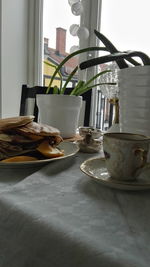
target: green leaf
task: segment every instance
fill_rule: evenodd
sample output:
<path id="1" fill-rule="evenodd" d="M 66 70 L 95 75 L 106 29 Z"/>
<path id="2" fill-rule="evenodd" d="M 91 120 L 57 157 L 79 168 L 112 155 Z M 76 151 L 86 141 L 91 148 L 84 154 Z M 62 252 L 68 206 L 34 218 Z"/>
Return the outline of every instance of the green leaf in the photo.
<path id="1" fill-rule="evenodd" d="M 99 40 L 103 42 L 103 43 L 108 49 L 111 54 L 118 52 L 119 52 L 113 44 L 112 44 L 108 38 L 101 33 L 96 30 L 94 30 L 95 35 L 99 38 Z M 124 59 L 120 59 L 122 60 L 116 60 L 116 62 L 118 65 L 120 69 L 129 67 L 129 66 Z M 142 65 L 141 64 L 137 62 L 137 61 L 132 58 L 127 58 L 126 60 L 130 62 L 132 64 L 136 66 Z"/>
<path id="2" fill-rule="evenodd" d="M 111 70 L 107 70 L 103 71 L 97 74 L 90 79 L 85 83 L 84 82 L 84 86 L 83 84 L 81 88 L 78 87 L 78 90 L 74 92 L 78 95 L 80 95 L 80 92 L 86 92 L 88 86 L 95 80 L 100 76 L 103 75 L 108 72 L 111 72 Z"/>
<path id="3" fill-rule="evenodd" d="M 111 70 L 106 70 L 104 71 L 103 71 L 97 74 L 86 82 L 80 81 L 79 81 L 77 85 L 72 92 L 71 95 L 78 95 L 78 96 L 82 94 L 94 87 L 98 85 L 106 84 L 110 84 L 110 83 L 103 83 L 95 85 L 93 85 L 89 87 L 90 84 L 100 76 L 103 75 L 108 72 L 111 72 Z M 111 82 L 111 86 L 113 84 L 114 86 L 114 83 L 112 83 Z"/>
<path id="4" fill-rule="evenodd" d="M 55 85 L 53 88 L 53 94 L 59 94 L 59 90 L 58 86 Z"/>
<path id="5" fill-rule="evenodd" d="M 78 70 L 78 66 L 76 66 L 67 79 L 64 85 L 60 91 L 60 94 L 64 94 L 66 87 L 74 75 L 77 71 Z"/>
<path id="6" fill-rule="evenodd" d="M 87 48 L 81 49 L 74 52 L 70 54 L 62 60 L 62 61 L 58 66 L 52 76 L 48 87 L 46 93 L 48 93 L 52 85 L 53 81 L 54 80 L 56 75 L 60 70 L 63 65 L 70 59 L 75 56 L 82 53 L 92 51 L 99 51 L 99 50 L 103 51 L 107 51 L 107 48 L 103 47 L 89 47 Z"/>
<path id="7" fill-rule="evenodd" d="M 105 74 L 109 72 L 113 72 L 110 70 L 106 70 L 104 71 L 103 71 L 99 73 L 94 76 L 89 80 L 85 83 L 85 87 L 86 87 L 92 82 L 98 78 L 100 76 Z"/>
<path id="8" fill-rule="evenodd" d="M 101 64 L 118 60 L 131 58 L 132 57 L 138 57 L 143 61 L 143 65 L 150 65 L 150 58 L 145 54 L 141 52 L 137 51 L 127 51 L 123 52 L 120 52 L 107 55 L 91 59 L 81 63 L 80 66 L 80 68 L 81 70 Z"/>
<path id="9" fill-rule="evenodd" d="M 44 61 L 45 64 L 55 69 L 56 71 L 57 68 L 58 67 L 46 61 Z M 57 72 L 60 78 L 60 90 L 62 86 L 62 76 L 59 70 L 58 72 Z"/>
<path id="10" fill-rule="evenodd" d="M 82 86 L 86 83 L 85 82 L 80 80 L 70 94 L 71 95 L 76 95 L 76 94 L 81 87 L 84 87 Z"/>
<path id="11" fill-rule="evenodd" d="M 116 85 L 116 83 L 97 83 L 99 84 L 95 84 L 88 87 L 81 88 L 81 90 L 77 92 L 76 96 L 77 94 L 77 96 L 81 95 L 86 92 L 90 90 L 95 87 L 103 85 Z"/>

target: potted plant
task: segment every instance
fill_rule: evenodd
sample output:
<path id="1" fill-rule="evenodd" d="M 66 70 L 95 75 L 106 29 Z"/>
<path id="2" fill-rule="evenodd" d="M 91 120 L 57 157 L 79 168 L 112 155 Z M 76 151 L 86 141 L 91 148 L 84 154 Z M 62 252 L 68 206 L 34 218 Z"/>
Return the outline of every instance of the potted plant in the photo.
<path id="1" fill-rule="evenodd" d="M 139 57 L 142 61 L 143 65 L 148 67 L 150 64 L 150 58 L 145 54 L 141 52 L 137 51 L 128 51 L 122 52 L 118 51 L 114 45 L 102 34 L 95 30 L 96 36 L 104 43 L 105 47 L 90 47 L 78 50 L 64 58 L 60 64 L 56 67 L 54 72 L 51 78 L 49 85 L 47 89 L 46 95 L 37 95 L 37 103 L 39 110 L 40 120 L 45 123 L 48 123 L 60 129 L 61 133 L 63 137 L 71 137 L 75 135 L 78 122 L 79 114 L 82 103 L 82 94 L 90 90 L 94 87 L 102 85 L 103 83 L 95 83 L 95 80 L 102 75 L 110 71 L 111 70 L 106 70 L 99 73 L 93 77 L 88 81 L 82 81 L 80 80 L 70 93 L 70 95 L 64 95 L 68 84 L 80 66 L 80 69 L 85 69 L 97 65 L 108 62 L 116 61 L 121 71 L 128 73 L 128 68 L 130 73 L 130 69 L 131 64 L 138 69 L 141 67 L 141 64 L 136 61 L 133 57 Z M 105 51 L 110 52 L 110 54 L 103 56 L 91 59 L 87 61 L 83 62 L 73 70 L 63 86 L 60 70 L 61 68 L 68 60 L 77 55 L 85 52 L 94 51 Z M 53 94 L 48 95 L 50 89 L 57 74 L 59 74 L 61 80 L 60 87 L 53 86 Z M 115 83 L 104 83 L 110 85 Z M 118 99 L 114 102 L 118 104 Z M 45 64 L 52 65 L 46 62 L 45 61 Z M 117 108 L 118 112 L 120 110 Z M 129 81 L 127 76 L 125 75 Z"/>
<path id="2" fill-rule="evenodd" d="M 101 85 L 101 83 L 96 83 L 97 78 L 106 73 L 110 70 L 103 71 L 97 74 L 93 77 L 87 81 L 79 80 L 76 86 L 71 90 L 70 94 L 65 94 L 67 86 L 76 72 L 80 66 L 76 66 L 69 76 L 63 86 L 62 77 L 60 71 L 61 67 L 70 59 L 78 54 L 90 51 L 97 50 L 103 50 L 107 51 L 107 48 L 95 47 L 91 47 L 87 48 L 78 50 L 73 53 L 69 54 L 57 67 L 45 61 L 45 64 L 49 65 L 55 68 L 55 70 L 51 78 L 49 85 L 47 89 L 46 94 L 41 95 L 37 95 L 37 104 L 39 111 L 39 118 L 42 123 L 46 123 L 51 125 L 59 129 L 63 138 L 69 138 L 75 136 L 78 124 L 79 115 L 82 104 L 82 94 L 95 87 Z M 60 87 L 54 85 L 52 88 L 52 84 L 57 74 L 60 76 Z M 52 94 L 49 94 L 49 91 L 52 89 Z M 114 84 L 113 82 L 108 84 Z"/>

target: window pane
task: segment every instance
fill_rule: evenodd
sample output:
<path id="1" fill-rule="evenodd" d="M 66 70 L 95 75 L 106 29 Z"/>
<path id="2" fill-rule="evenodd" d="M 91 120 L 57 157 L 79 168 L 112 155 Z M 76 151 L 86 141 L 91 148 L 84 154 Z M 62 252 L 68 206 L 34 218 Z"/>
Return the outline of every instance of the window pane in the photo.
<path id="1" fill-rule="evenodd" d="M 70 48 L 74 46 L 78 47 L 79 43 L 79 37 L 70 35 L 69 29 L 72 24 L 79 24 L 80 20 L 80 16 L 75 16 L 72 14 L 70 5 L 68 4 L 68 0 L 44 0 L 43 26 L 44 44 L 44 58 L 47 62 L 52 64 L 56 67 L 70 52 Z M 78 63 L 78 58 L 74 57 L 69 61 L 65 65 L 61 72 L 63 79 L 64 83 L 67 77 Z M 43 78 L 43 85 L 48 86 L 50 78 L 55 70 L 54 67 L 49 66 L 45 64 L 43 66 L 44 77 Z M 72 81 L 68 86 L 73 87 L 74 81 L 76 84 L 77 78 L 77 73 Z M 59 76 L 57 76 L 57 80 L 54 81 L 53 85 L 59 86 L 60 82 Z"/>
<path id="2" fill-rule="evenodd" d="M 128 0 L 124 1 L 116 0 L 111 1 L 109 0 L 102 0 L 101 25 L 101 33 L 105 35 L 114 45 L 119 51 L 128 51 L 126 50 L 140 51 L 145 53 L 148 55 L 150 54 L 149 37 L 148 31 L 149 19 L 149 12 L 150 2 L 147 0 L 140 1 L 134 0 Z M 112 86 L 101 86 L 98 98 L 97 124 L 97 125 L 104 130 L 108 129 L 105 126 L 105 121 L 108 121 L 108 116 L 107 118 L 108 111 L 106 110 L 104 111 L 104 106 L 102 102 L 103 98 L 111 100 L 117 96 L 118 92 L 117 87 Z M 117 80 L 116 68 L 119 68 L 115 62 L 108 63 L 104 63 L 99 66 L 101 70 L 108 68 L 112 70 L 111 79 L 107 80 L 110 77 L 107 73 L 105 80 L 102 76 L 101 82 L 110 81 L 115 82 L 114 78 Z M 114 116 L 115 114 L 114 112 L 109 114 L 109 121 L 110 121 L 110 114 Z M 139 58 L 134 58 L 140 63 L 142 63 Z M 112 109 L 112 106 L 109 107 L 114 111 L 114 104 Z M 103 52 L 105 53 L 100 53 L 100 55 L 109 53 Z M 103 111 L 105 116 L 102 116 Z M 112 124 L 110 122 L 109 127 Z M 114 93 L 117 95 L 115 97 Z M 101 92 L 103 93 L 101 96 Z"/>
<path id="3" fill-rule="evenodd" d="M 149 25 L 149 18 L 150 2 L 147 0 L 140 1 L 134 0 L 128 0 L 124 1 L 116 0 L 111 1 L 109 0 L 103 0 L 102 5 L 102 14 L 101 27 L 101 31 L 120 51 L 130 50 L 134 50 L 141 51 L 145 53 L 150 54 L 150 44 L 149 46 L 150 38 L 148 33 Z"/>

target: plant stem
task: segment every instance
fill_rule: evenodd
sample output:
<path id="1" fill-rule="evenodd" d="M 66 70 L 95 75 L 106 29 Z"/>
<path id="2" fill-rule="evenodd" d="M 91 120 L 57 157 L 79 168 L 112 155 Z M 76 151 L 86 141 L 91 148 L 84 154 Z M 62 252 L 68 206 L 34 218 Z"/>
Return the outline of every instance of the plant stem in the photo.
<path id="1" fill-rule="evenodd" d="M 77 95 L 78 90 L 84 86 L 85 82 L 83 81 L 79 81 L 75 87 L 70 94 L 71 95 Z"/>
<path id="2" fill-rule="evenodd" d="M 95 35 L 97 36 L 99 40 L 103 42 L 103 43 L 108 49 L 110 53 L 114 53 L 119 52 L 113 44 L 101 33 L 96 30 L 94 30 Z M 126 60 L 122 59 L 120 60 L 116 60 L 116 62 L 120 69 L 125 68 L 129 67 L 128 66 L 128 64 L 124 61 Z"/>
<path id="3" fill-rule="evenodd" d="M 108 72 L 111 72 L 111 70 L 107 70 L 103 71 L 97 74 L 90 79 L 85 83 L 83 84 L 85 85 L 82 85 L 81 89 L 80 86 L 76 92 L 76 93 L 80 94 L 79 93 L 83 91 L 85 92 L 87 87 L 91 84 L 90 83 L 97 79 L 98 77 Z"/>
<path id="4" fill-rule="evenodd" d="M 68 84 L 74 75 L 77 71 L 78 70 L 78 66 L 76 66 L 67 79 L 63 87 L 62 89 L 61 87 L 60 94 L 64 94 L 67 84 Z"/>
<path id="5" fill-rule="evenodd" d="M 108 55 L 96 58 L 91 59 L 81 63 L 80 66 L 80 68 L 81 70 L 98 65 L 104 63 L 114 61 L 121 59 L 127 59 L 131 57 L 140 57 L 143 62 L 144 65 L 150 65 L 150 58 L 145 54 L 141 52 L 137 51 L 127 51 L 125 52 L 121 52 Z"/>
<path id="6" fill-rule="evenodd" d="M 116 83 L 97 83 L 99 84 L 90 85 L 92 86 L 82 88 L 82 89 L 75 94 L 77 96 L 81 95 L 86 92 L 90 90 L 95 87 L 103 85 L 116 85 Z"/>
<path id="7" fill-rule="evenodd" d="M 56 66 L 46 61 L 44 61 L 45 64 L 49 66 L 54 68 L 56 71 L 57 67 Z M 58 72 L 57 72 L 60 78 L 60 90 L 62 86 L 62 76 L 59 70 Z"/>
<path id="8" fill-rule="evenodd" d="M 53 88 L 53 94 L 59 94 L 60 93 L 59 88 L 55 85 Z"/>
<path id="9" fill-rule="evenodd" d="M 77 55 L 85 52 L 94 51 L 107 51 L 107 48 L 103 47 L 88 47 L 90 48 L 86 48 L 79 50 L 75 51 L 74 53 L 70 54 L 66 57 L 62 61 L 58 66 L 53 74 L 51 78 L 51 80 L 47 89 L 46 93 L 49 93 L 49 91 L 52 85 L 53 80 L 54 80 L 56 75 L 64 64 L 71 58 Z"/>

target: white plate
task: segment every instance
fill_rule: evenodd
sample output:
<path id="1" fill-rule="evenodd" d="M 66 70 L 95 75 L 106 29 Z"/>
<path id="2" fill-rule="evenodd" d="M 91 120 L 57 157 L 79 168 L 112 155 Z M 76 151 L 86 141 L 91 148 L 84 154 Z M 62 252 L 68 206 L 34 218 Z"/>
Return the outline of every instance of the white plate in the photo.
<path id="1" fill-rule="evenodd" d="M 21 167 L 32 167 L 36 166 L 45 165 L 53 161 L 58 161 L 72 156 L 76 154 L 79 150 L 79 149 L 78 145 L 72 142 L 63 142 L 59 144 L 58 148 L 64 150 L 64 156 L 60 157 L 53 158 L 49 159 L 39 160 L 34 161 L 18 162 L 12 162 L 8 163 L 0 162 L 0 168 L 3 167 Z"/>
<path id="2" fill-rule="evenodd" d="M 103 158 L 92 158 L 83 162 L 80 167 L 81 171 L 90 177 L 92 180 L 97 182 L 103 185 L 114 188 L 124 190 L 143 190 L 150 189 L 150 178 L 148 177 L 141 177 L 135 181 L 129 182 L 131 181 L 118 181 L 111 178 L 106 168 L 105 163 L 105 159 Z"/>

